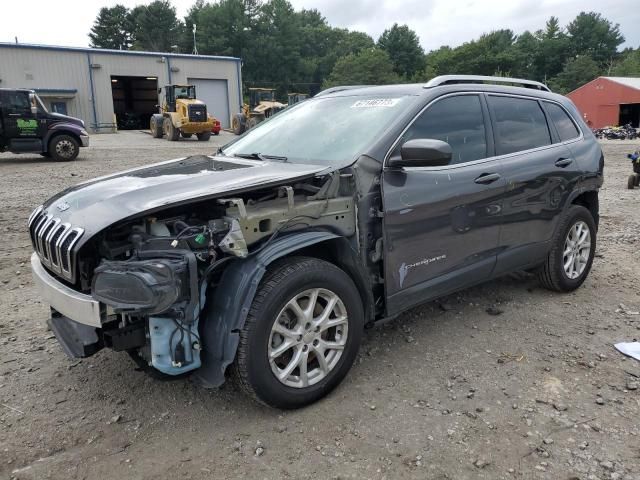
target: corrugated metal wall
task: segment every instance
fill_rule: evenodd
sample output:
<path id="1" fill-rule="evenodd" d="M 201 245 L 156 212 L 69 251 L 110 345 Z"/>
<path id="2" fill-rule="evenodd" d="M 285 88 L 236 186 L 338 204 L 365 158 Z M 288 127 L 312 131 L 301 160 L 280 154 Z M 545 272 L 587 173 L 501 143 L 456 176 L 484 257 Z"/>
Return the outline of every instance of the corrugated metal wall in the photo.
<path id="1" fill-rule="evenodd" d="M 188 77 L 195 78 L 222 79 L 227 81 L 229 109 L 232 115 L 239 111 L 242 96 L 241 91 L 240 60 L 227 57 L 215 57 L 137 52 L 122 52 L 105 50 L 23 45 L 0 43 L 0 87 L 41 89 L 66 91 L 77 90 L 72 98 L 65 98 L 69 114 L 83 119 L 92 131 L 112 131 L 114 124 L 111 76 L 126 76 L 157 77 L 159 87 L 173 83 L 186 83 Z M 51 98 L 55 98 L 55 94 L 49 94 Z"/>
<path id="2" fill-rule="evenodd" d="M 640 90 L 634 89 L 602 77 L 599 77 L 577 89 L 567 95 L 575 104 L 581 113 L 589 126 L 594 129 L 618 124 L 619 120 L 621 104 L 627 104 L 640 103 Z"/>

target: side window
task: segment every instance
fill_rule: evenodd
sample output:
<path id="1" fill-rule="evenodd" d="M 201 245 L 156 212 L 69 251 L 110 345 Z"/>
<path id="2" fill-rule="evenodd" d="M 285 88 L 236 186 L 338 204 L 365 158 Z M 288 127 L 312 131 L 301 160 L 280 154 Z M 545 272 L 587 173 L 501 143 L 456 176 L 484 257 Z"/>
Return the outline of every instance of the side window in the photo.
<path id="1" fill-rule="evenodd" d="M 494 115 L 496 143 L 496 154 L 502 155 L 544 146 L 551 144 L 551 137 L 545 116 L 538 101 L 513 97 L 489 96 L 488 100 Z"/>
<path id="2" fill-rule="evenodd" d="M 29 97 L 27 92 L 8 92 L 3 100 L 3 107 L 6 109 L 7 113 L 22 114 L 26 114 L 30 113 L 30 106 Z"/>
<path id="3" fill-rule="evenodd" d="M 394 151 L 392 156 L 400 155 L 400 149 L 402 144 L 411 139 L 435 139 L 445 141 L 451 145 L 453 153 L 451 164 L 461 163 L 486 158 L 487 154 L 487 147 L 484 120 L 480 99 L 477 95 L 459 95 L 445 98 L 436 102 L 421 114 L 403 135 Z"/>
<path id="4" fill-rule="evenodd" d="M 550 118 L 557 130 L 561 141 L 566 141 L 577 138 L 580 134 L 579 130 L 571 118 L 565 110 L 557 104 L 549 102 L 545 102 L 545 107 Z"/>

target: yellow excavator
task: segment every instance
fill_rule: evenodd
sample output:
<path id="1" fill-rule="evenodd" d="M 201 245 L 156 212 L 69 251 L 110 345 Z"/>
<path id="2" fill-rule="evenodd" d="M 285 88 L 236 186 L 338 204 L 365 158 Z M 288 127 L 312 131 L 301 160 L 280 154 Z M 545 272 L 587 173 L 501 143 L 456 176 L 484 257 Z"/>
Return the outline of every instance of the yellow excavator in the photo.
<path id="1" fill-rule="evenodd" d="M 272 115 L 285 108 L 288 105 L 275 101 L 275 89 L 263 88 L 249 88 L 249 104 L 244 104 L 240 112 L 235 115 L 232 120 L 232 127 L 233 131 L 236 135 L 240 135 Z"/>
<path id="2" fill-rule="evenodd" d="M 181 137 L 190 138 L 194 133 L 200 141 L 208 141 L 212 133 L 218 135 L 221 128 L 220 122 L 208 113 L 206 104 L 196 98 L 196 90 L 194 85 L 168 85 L 164 87 L 165 95 L 159 113 L 151 116 L 150 123 L 151 135 L 156 138 L 162 138 L 165 134 L 169 141 L 177 141 Z M 158 93 L 163 92 L 160 88 Z"/>

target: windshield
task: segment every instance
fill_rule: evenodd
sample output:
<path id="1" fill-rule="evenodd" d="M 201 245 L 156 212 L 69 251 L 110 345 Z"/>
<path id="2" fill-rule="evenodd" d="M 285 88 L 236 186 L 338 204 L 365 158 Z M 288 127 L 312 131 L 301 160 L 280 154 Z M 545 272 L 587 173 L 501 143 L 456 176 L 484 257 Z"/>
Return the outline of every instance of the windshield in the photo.
<path id="1" fill-rule="evenodd" d="M 260 124 L 238 140 L 221 151 L 226 155 L 249 155 L 258 153 L 266 157 L 285 157 L 289 162 L 340 166 L 355 160 L 404 109 L 412 97 L 376 97 L 350 96 L 349 97 L 319 98 L 311 99 L 288 108 Z"/>

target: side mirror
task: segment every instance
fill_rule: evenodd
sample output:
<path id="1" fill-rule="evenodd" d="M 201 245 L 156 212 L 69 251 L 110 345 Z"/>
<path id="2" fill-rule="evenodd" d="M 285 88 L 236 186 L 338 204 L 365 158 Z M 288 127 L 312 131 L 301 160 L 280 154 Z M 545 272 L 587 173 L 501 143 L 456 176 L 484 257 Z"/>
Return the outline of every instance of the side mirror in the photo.
<path id="1" fill-rule="evenodd" d="M 161 94 L 162 92 L 162 88 L 158 88 L 158 94 Z"/>
<path id="2" fill-rule="evenodd" d="M 443 141 L 432 139 L 412 139 L 404 143 L 401 148 L 401 154 L 400 158 L 390 158 L 388 161 L 388 166 L 393 168 L 412 167 L 423 167 L 444 166 L 450 163 L 452 156 L 452 149 L 450 145 Z"/>
<path id="3" fill-rule="evenodd" d="M 34 93 L 29 93 L 30 110 L 33 115 L 36 115 L 38 112 L 38 108 L 36 100 L 36 97 Z"/>

